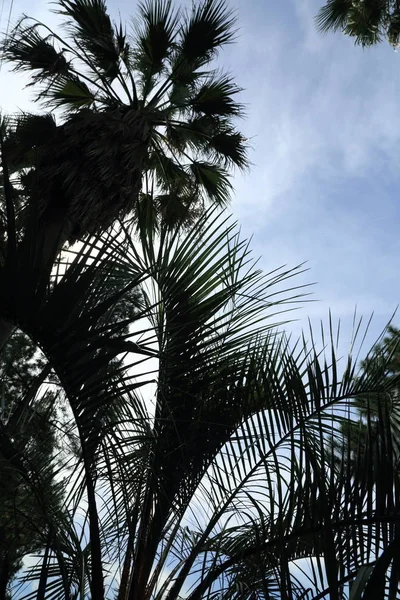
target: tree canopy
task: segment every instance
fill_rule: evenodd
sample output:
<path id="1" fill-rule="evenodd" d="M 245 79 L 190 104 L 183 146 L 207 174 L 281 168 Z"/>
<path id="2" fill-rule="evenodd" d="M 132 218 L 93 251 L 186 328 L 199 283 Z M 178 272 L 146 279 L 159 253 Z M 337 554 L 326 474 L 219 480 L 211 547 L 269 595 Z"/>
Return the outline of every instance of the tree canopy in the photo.
<path id="1" fill-rule="evenodd" d="M 396 47 L 399 43 L 400 33 L 400 7 L 397 0 L 327 0 L 325 4 L 320 10 L 316 18 L 317 26 L 322 32 L 333 31 L 339 31 L 353 38 L 355 43 L 367 47 L 380 42 L 385 39 L 392 45 Z"/>
<path id="2" fill-rule="evenodd" d="M 64 234 L 70 240 L 108 227 L 118 218 L 127 214 L 143 214 L 154 226 L 160 219 L 172 224 L 193 220 L 209 202 L 222 207 L 228 203 L 231 189 L 229 174 L 231 167 L 244 168 L 248 165 L 246 140 L 234 123 L 243 113 L 243 106 L 237 99 L 240 89 L 229 74 L 218 69 L 214 61 L 220 49 L 233 41 L 235 36 L 235 18 L 223 0 L 204 0 L 188 11 L 176 10 L 169 0 L 157 0 L 139 3 L 133 27 L 127 31 L 122 23 L 113 23 L 103 0 L 58 0 L 56 11 L 63 19 L 64 33 L 53 31 L 44 23 L 24 16 L 3 44 L 3 58 L 14 65 L 15 70 L 29 72 L 36 99 L 45 107 L 46 114 L 23 114 L 10 121 L 4 147 L 12 173 L 22 173 L 18 181 L 32 202 L 35 193 L 39 209 L 46 220 L 52 222 L 58 213 L 63 214 Z M 56 122 L 52 108 L 61 110 L 65 117 Z"/>
<path id="3" fill-rule="evenodd" d="M 157 240 L 145 228 L 135 242 L 129 226 L 98 238 L 63 256 L 64 268 L 53 270 L 52 281 L 34 311 L 28 310 L 25 330 L 40 345 L 58 378 L 70 408 L 68 429 L 61 469 L 66 496 L 61 514 L 48 511 L 48 537 L 37 555 L 37 565 L 22 573 L 34 587 L 25 597 L 40 598 L 39 589 L 53 597 L 132 598 L 207 598 L 218 594 L 225 598 L 319 598 L 328 593 L 333 598 L 344 598 L 349 581 L 355 581 L 365 567 L 371 570 L 384 549 L 392 552 L 399 506 L 398 471 L 393 468 L 392 437 L 386 414 L 373 415 L 380 429 L 379 444 L 364 454 L 365 485 L 360 487 L 349 471 L 327 451 L 329 440 L 341 440 L 344 453 L 346 433 L 340 431 L 341 417 L 357 420 L 355 407 L 359 399 L 380 394 L 392 395 L 391 416 L 398 418 L 397 380 L 384 377 L 381 370 L 357 375 L 357 352 L 353 349 L 343 370 L 336 355 L 334 327 L 325 356 L 315 346 L 294 347 L 275 328 L 300 292 L 289 278 L 296 273 L 282 269 L 265 275 L 253 266 L 248 246 L 238 238 L 234 226 L 209 214 L 185 234 L 162 228 Z M 142 290 L 128 321 L 122 311 L 112 323 L 113 306 L 133 289 Z M 25 464 L 19 465 L 33 494 L 47 493 L 39 479 Z M 1 452 L 14 442 L 6 431 Z M 377 480 L 373 474 L 379 469 L 385 476 Z M 386 579 L 377 586 L 383 596 Z"/>
<path id="4" fill-rule="evenodd" d="M 0 491 L 0 596 L 3 598 L 10 586 L 12 578 L 21 567 L 23 558 L 28 554 L 41 548 L 47 536 L 48 527 L 47 518 L 43 513 L 43 504 L 38 501 L 17 466 L 22 454 L 24 459 L 36 473 L 40 473 L 41 486 L 47 487 L 47 499 L 55 510 L 59 510 L 62 496 L 61 489 L 54 477 L 55 468 L 54 457 L 57 452 L 57 430 L 53 423 L 60 420 L 55 403 L 57 394 L 49 389 L 41 391 L 39 398 L 35 398 L 38 388 L 38 382 L 44 382 L 46 377 L 50 380 L 50 371 L 47 362 L 32 342 L 20 331 L 16 331 L 5 346 L 0 356 L 1 435 L 14 440 L 13 448 L 3 446 L 3 451 L 0 456 L 0 476 L 2 483 Z"/>

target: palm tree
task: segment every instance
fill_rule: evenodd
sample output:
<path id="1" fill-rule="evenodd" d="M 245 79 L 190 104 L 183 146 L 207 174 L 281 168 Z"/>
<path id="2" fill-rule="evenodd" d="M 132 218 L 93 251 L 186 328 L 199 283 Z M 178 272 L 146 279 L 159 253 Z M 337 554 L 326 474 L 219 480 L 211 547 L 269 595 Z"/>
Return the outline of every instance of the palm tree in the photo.
<path id="1" fill-rule="evenodd" d="M 38 21 L 24 17 L 3 44 L 3 57 L 15 65 L 15 71 L 28 71 L 38 99 L 45 107 L 61 109 L 65 119 L 57 126 L 53 113 L 41 115 L 19 115 L 4 146 L 11 171 L 24 171 L 18 181 L 49 223 L 61 218 L 65 226 L 64 237 L 71 240 L 109 227 L 116 219 L 129 213 L 146 215 L 172 223 L 192 220 L 203 210 L 206 201 L 223 207 L 228 202 L 230 192 L 229 167 L 246 168 L 246 139 L 235 129 L 234 120 L 243 114 L 243 106 L 234 99 L 240 90 L 230 75 L 217 69 L 214 60 L 220 48 L 233 41 L 235 34 L 235 19 L 223 0 L 204 0 L 189 12 L 176 11 L 169 0 L 150 0 L 140 3 L 133 31 L 128 34 L 121 23 L 113 24 L 103 0 L 59 0 L 57 13 L 63 16 L 65 33 L 58 33 Z"/>
<path id="2" fill-rule="evenodd" d="M 371 46 L 386 38 L 391 45 L 395 46 L 399 43 L 400 31 L 400 7 L 397 0 L 327 0 L 326 4 L 321 8 L 316 18 L 318 28 L 323 32 L 339 30 L 346 35 L 355 38 L 355 43 L 364 46 Z"/>
<path id="3" fill-rule="evenodd" d="M 350 421 L 344 417 L 341 427 L 345 434 L 346 442 L 348 446 L 344 452 L 341 441 L 339 441 L 339 452 L 337 458 L 338 462 L 345 461 L 359 485 L 365 485 L 365 455 L 371 452 L 379 452 L 378 448 L 381 442 L 382 428 L 381 422 L 383 417 L 390 429 L 390 433 L 393 457 L 393 467 L 400 472 L 400 433 L 396 407 L 400 397 L 398 384 L 400 369 L 399 351 L 400 335 L 400 330 L 392 325 L 389 325 L 385 332 L 360 364 L 360 368 L 364 378 L 379 378 L 383 381 L 392 382 L 392 394 L 385 394 L 383 389 L 380 394 L 360 396 L 354 404 L 357 417 Z M 377 464 L 377 468 L 370 478 L 370 484 L 374 485 L 375 481 L 381 477 L 381 470 Z M 337 453 L 338 449 L 335 440 L 333 440 L 332 452 Z"/>
<path id="4" fill-rule="evenodd" d="M 300 291 L 286 280 L 294 273 L 283 269 L 264 275 L 254 267 L 247 244 L 238 239 L 234 226 L 207 210 L 186 231 L 171 228 L 171 212 L 187 220 L 202 190 L 214 199 L 203 179 L 196 179 L 196 149 L 205 150 L 215 174 L 224 162 L 235 162 L 225 143 L 245 143 L 231 127 L 230 95 L 216 94 L 204 69 L 220 45 L 231 40 L 232 24 L 224 28 L 224 4 L 206 2 L 179 27 L 168 4 L 156 3 L 151 18 L 143 19 L 145 30 L 129 48 L 124 32 L 111 26 L 102 3 L 60 2 L 73 31 L 71 44 L 37 23 L 22 23 L 5 48 L 20 68 L 34 69 L 34 82 L 43 83 L 42 97 L 76 111 L 58 127 L 50 117 L 21 120 L 1 138 L 5 206 L 1 239 L 0 313 L 18 326 L 41 349 L 65 397 L 67 421 L 59 431 L 62 456 L 34 461 L 18 430 L 0 427 L 0 457 L 9 461 L 40 510 L 35 566 L 24 570 L 18 579 L 35 584 L 24 597 L 137 600 L 219 599 L 224 600 L 345 598 L 349 583 L 366 598 L 384 598 L 386 582 L 392 597 L 399 578 L 397 553 L 400 506 L 398 472 L 394 467 L 393 438 L 386 411 L 378 411 L 379 443 L 364 453 L 366 484 L 360 487 L 346 461 L 328 452 L 334 438 L 343 456 L 349 446 L 345 431 L 339 430 L 343 415 L 354 421 L 357 400 L 368 395 L 390 395 L 392 416 L 398 418 L 397 380 L 384 378 L 381 371 L 357 376 L 352 352 L 342 370 L 337 358 L 333 330 L 325 357 L 314 344 L 294 347 L 275 328 Z M 57 472 L 65 491 L 60 511 L 53 499 L 47 477 Z M 80 237 L 83 243 L 55 257 L 64 241 Z M 113 229 L 112 221 L 136 209 L 135 223 L 123 221 Z M 40 404 L 38 376 L 29 395 Z M 160 32 L 171 31 L 160 54 Z M 153 229 L 154 213 L 160 215 L 158 236 Z M 84 140 L 83 155 L 75 157 L 78 141 Z M 89 167 L 83 175 L 77 161 L 83 158 Z M 114 142 L 116 126 L 124 144 Z M 222 127 L 220 139 L 210 126 Z M 203 107 L 212 100 L 212 116 Z M 111 184 L 105 173 L 120 177 Z M 134 305 L 134 311 L 124 310 L 128 301 Z M 36 135 L 40 124 L 44 144 Z M 27 410 L 23 401 L 15 409 Z M 378 467 L 385 476 L 375 478 Z"/>
<path id="5" fill-rule="evenodd" d="M 64 391 L 69 408 L 69 433 L 63 458 L 66 495 L 60 518 L 50 511 L 47 540 L 37 555 L 37 564 L 24 573 L 36 586 L 25 598 L 102 598 L 167 600 L 217 598 L 225 600 L 292 599 L 345 598 L 349 581 L 367 594 L 373 585 L 377 598 L 384 598 L 380 574 L 398 546 L 397 529 L 400 507 L 398 472 L 394 468 L 386 415 L 377 414 L 381 430 L 379 451 L 365 453 L 365 476 L 367 481 L 378 465 L 385 477 L 361 488 L 346 467 L 340 467 L 327 450 L 331 438 L 346 440 L 339 426 L 342 415 L 355 418 L 353 404 L 367 394 L 392 394 L 399 382 L 376 375 L 357 375 L 352 353 L 342 369 L 336 356 L 334 327 L 325 357 L 314 344 L 294 347 L 274 329 L 299 293 L 295 284 L 285 284 L 293 272 L 281 269 L 265 275 L 254 267 L 247 244 L 240 241 L 232 224 L 207 213 L 185 233 L 162 226 L 157 241 L 143 222 L 138 243 L 128 226 L 105 233 L 64 254 L 46 289 L 22 310 L 24 331 L 42 348 Z M 133 316 L 111 320 L 115 305 L 134 289 L 141 289 Z M 21 460 L 20 469 L 34 493 L 47 495 L 38 479 Z M 397 584 L 398 572 L 396 560 L 388 586 Z M 396 401 L 392 411 L 400 412 Z"/>
<path id="6" fill-rule="evenodd" d="M 48 540 L 54 525 L 49 522 L 49 516 L 57 516 L 57 521 L 64 518 L 62 511 L 63 486 L 59 483 L 66 466 L 60 470 L 55 457 L 62 449 L 59 445 L 59 430 L 64 430 L 63 409 L 64 395 L 50 364 L 36 345 L 24 334 L 18 330 L 13 333 L 4 346 L 0 355 L 0 394 L 1 402 L 0 425 L 0 478 L 3 483 L 0 493 L 1 512 L 0 517 L 0 600 L 7 598 L 13 576 L 21 567 L 21 562 L 24 556 L 34 551 L 39 551 Z M 111 314 L 107 315 L 107 326 L 116 320 L 128 322 L 134 316 L 139 299 L 138 289 L 131 289 L 121 300 L 114 303 Z M 0 192 L 0 215 L 3 237 L 0 241 L 0 260 L 3 273 L 9 271 L 7 209 L 4 194 Z M 25 198 L 23 192 L 13 197 L 16 220 L 20 219 Z M 120 367 L 118 359 L 109 362 L 110 375 Z M 30 483 L 33 476 L 37 487 L 32 491 Z M 14 230 L 20 234 L 22 228 L 20 223 Z M 26 472 L 21 471 L 21 464 L 27 467 Z M 46 497 L 39 489 L 46 489 Z M 119 328 L 121 334 L 125 331 Z"/>
<path id="7" fill-rule="evenodd" d="M 30 72 L 37 97 L 47 109 L 58 108 L 65 116 L 58 125 L 52 113 L 34 115 L 22 114 L 3 123 L 1 129 L 1 154 L 6 187 L 7 229 L 0 232 L 0 239 L 7 237 L 8 281 L 1 280 L 7 295 L 0 310 L 0 348 L 18 322 L 16 295 L 30 295 L 39 285 L 46 285 L 56 255 L 65 244 L 106 229 L 119 218 L 131 213 L 136 222 L 139 218 L 153 228 L 162 221 L 172 226 L 193 221 L 201 214 L 207 201 L 218 206 L 227 205 L 231 188 L 228 171 L 232 167 L 246 168 L 247 163 L 246 140 L 235 127 L 234 120 L 243 114 L 243 107 L 234 99 L 240 90 L 228 74 L 217 70 L 213 62 L 220 48 L 233 41 L 235 34 L 235 20 L 222 0 L 205 0 L 187 14 L 174 10 L 169 0 L 140 3 L 133 35 L 127 35 L 121 23 L 113 25 L 103 0 L 60 0 L 57 12 L 64 17 L 65 35 L 53 31 L 43 23 L 24 17 L 3 44 L 3 58 L 15 64 L 15 70 Z"/>

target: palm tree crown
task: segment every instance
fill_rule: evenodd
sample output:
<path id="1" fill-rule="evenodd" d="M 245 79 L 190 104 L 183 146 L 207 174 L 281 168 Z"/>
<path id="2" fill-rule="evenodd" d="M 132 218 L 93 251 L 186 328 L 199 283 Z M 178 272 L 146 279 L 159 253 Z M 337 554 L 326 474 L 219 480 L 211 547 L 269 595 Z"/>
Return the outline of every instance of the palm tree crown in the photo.
<path id="1" fill-rule="evenodd" d="M 400 34 L 400 7 L 397 0 L 328 0 L 320 10 L 316 19 L 318 28 L 323 32 L 340 30 L 345 34 L 355 38 L 355 42 L 364 46 L 371 46 L 386 38 L 394 46 L 398 45 Z"/>
<path id="2" fill-rule="evenodd" d="M 232 121 L 243 114 L 243 107 L 234 99 L 240 90 L 229 74 L 219 71 L 211 64 L 221 47 L 233 41 L 235 34 L 235 19 L 222 0 L 206 0 L 189 12 L 175 11 L 168 0 L 140 2 L 132 36 L 126 33 L 121 23 L 113 24 L 103 0 L 59 0 L 57 12 L 65 19 L 66 37 L 62 36 L 36 20 L 23 17 L 3 46 L 4 57 L 15 64 L 15 71 L 30 71 L 37 98 L 48 107 L 64 110 L 65 119 L 59 127 L 52 115 L 23 115 L 18 117 L 7 147 L 9 160 L 15 170 L 34 165 L 29 177 L 24 171 L 23 183 L 33 190 L 35 181 L 41 211 L 52 215 L 61 211 L 72 224 L 69 236 L 77 236 L 107 227 L 118 217 L 133 211 L 144 215 L 154 223 L 161 219 L 170 223 L 192 220 L 203 210 L 206 200 L 221 205 L 228 203 L 230 191 L 229 170 L 233 165 L 243 169 L 247 164 L 246 141 Z"/>

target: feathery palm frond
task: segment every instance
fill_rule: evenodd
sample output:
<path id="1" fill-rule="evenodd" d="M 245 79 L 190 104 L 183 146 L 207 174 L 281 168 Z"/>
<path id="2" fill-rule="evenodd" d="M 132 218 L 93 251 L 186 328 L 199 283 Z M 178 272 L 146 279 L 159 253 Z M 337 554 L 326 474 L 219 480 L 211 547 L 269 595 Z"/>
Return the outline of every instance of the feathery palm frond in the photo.
<path id="1" fill-rule="evenodd" d="M 75 510 L 87 498 L 91 549 L 89 564 L 90 575 L 85 584 L 90 586 L 93 594 L 102 594 L 103 566 L 109 561 L 122 560 L 127 537 L 132 536 L 143 563 L 128 561 L 133 589 L 149 583 L 141 578 L 145 572 L 148 578 L 164 531 L 176 529 L 183 517 L 187 506 L 211 461 L 247 410 L 255 410 L 251 399 L 241 392 L 247 372 L 251 372 L 252 356 L 259 354 L 258 321 L 264 311 L 271 312 L 279 300 L 269 296 L 269 281 L 248 265 L 248 247 L 237 242 L 231 225 L 225 232 L 224 223 L 213 224 L 210 215 L 181 240 L 176 233 L 164 231 L 158 244 L 144 237 L 141 253 L 129 239 L 121 240 L 121 234 L 82 248 L 64 272 L 62 268 L 45 296 L 32 302 L 19 317 L 24 327 L 43 349 L 56 373 L 68 400 L 80 449 L 74 475 L 84 468 L 86 485 L 72 478 L 69 485 L 75 490 L 71 498 Z M 107 314 L 137 286 L 143 288 L 143 300 L 139 302 L 136 316 L 111 322 Z M 157 386 L 154 409 L 145 404 L 138 391 L 149 384 Z M 290 274 L 283 271 L 280 275 L 272 274 L 271 281 L 284 281 Z M 228 390 L 238 387 L 228 406 Z M 125 331 L 128 321 L 133 328 L 130 334 Z M 116 357 L 124 355 L 124 362 L 115 363 Z M 248 307 L 248 295 L 253 296 L 253 305 Z M 139 550 L 145 539 L 149 547 Z M 96 499 L 100 493 L 104 501 Z"/>
<path id="2" fill-rule="evenodd" d="M 225 599 L 309 597 L 343 598 L 348 582 L 356 580 L 363 567 L 372 566 L 396 537 L 400 499 L 390 419 L 398 417 L 397 402 L 390 403 L 391 416 L 382 404 L 371 402 L 366 421 L 377 423 L 379 443 L 368 443 L 364 455 L 365 484 L 358 485 L 345 461 L 337 461 L 328 448 L 334 438 L 343 454 L 347 452 L 346 433 L 339 428 L 342 419 L 357 420 L 355 406 L 363 399 L 392 395 L 398 381 L 384 379 L 380 370 L 357 376 L 358 356 L 353 348 L 346 363 L 338 362 L 334 329 L 324 342 L 327 351 L 319 353 L 317 343 L 293 345 L 275 331 L 276 319 L 285 319 L 288 303 L 299 298 L 296 286 L 277 296 L 274 286 L 285 282 L 292 272 L 281 270 L 265 276 L 254 268 L 247 244 L 239 240 L 232 226 L 208 214 L 184 234 L 162 227 L 158 238 L 142 224 L 140 243 L 133 239 L 128 228 L 96 238 L 75 251 L 69 250 L 52 276 L 52 284 L 17 308 L 22 328 L 40 345 L 56 374 L 68 401 L 70 425 L 62 434 L 66 447 L 60 472 L 67 474 L 64 522 L 45 543 L 29 576 L 58 598 L 78 592 L 100 598 L 108 597 L 174 600 L 185 595 L 192 600 L 219 595 Z M 132 312 L 126 314 L 123 302 L 132 296 Z M 374 474 L 378 468 L 384 476 L 377 480 Z"/>
<path id="3" fill-rule="evenodd" d="M 324 6 L 320 10 L 316 18 L 318 28 L 323 32 L 327 32 L 330 30 L 334 30 L 334 31 L 345 28 L 347 17 L 353 6 L 353 0 L 328 0 Z"/>

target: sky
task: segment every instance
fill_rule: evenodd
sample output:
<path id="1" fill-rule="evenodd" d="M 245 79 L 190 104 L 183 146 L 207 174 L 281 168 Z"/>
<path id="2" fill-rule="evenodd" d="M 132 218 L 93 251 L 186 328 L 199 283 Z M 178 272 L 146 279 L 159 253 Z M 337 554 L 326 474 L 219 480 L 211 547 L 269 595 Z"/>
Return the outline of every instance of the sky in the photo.
<path id="1" fill-rule="evenodd" d="M 315 30 L 314 18 L 323 0 L 228 0 L 228 4 L 236 11 L 239 27 L 237 42 L 222 52 L 218 64 L 224 69 L 229 69 L 242 89 L 241 100 L 246 105 L 247 117 L 238 125 L 251 143 L 250 158 L 252 166 L 248 173 L 236 175 L 234 181 L 235 192 L 231 207 L 245 237 L 252 236 L 252 248 L 262 267 L 268 271 L 286 263 L 290 268 L 305 261 L 309 270 L 298 278 L 298 284 L 313 283 L 311 303 L 303 304 L 297 313 L 289 318 L 299 319 L 286 327 L 297 335 L 309 317 L 314 325 L 327 320 L 329 308 L 336 320 L 340 319 L 345 338 L 349 337 L 355 308 L 367 318 L 374 312 L 369 338 L 371 344 L 394 313 L 400 299 L 399 257 L 400 251 L 398 190 L 400 181 L 400 116 L 400 55 L 385 43 L 365 51 L 340 34 L 322 35 Z M 30 91 L 24 89 L 24 79 L 19 75 L 9 74 L 4 64 L 0 73 L 0 106 L 5 112 L 29 107 Z M 42 1 L 4 0 L 0 23 L 0 30 L 6 30 L 11 7 L 11 24 L 24 12 L 50 23 L 55 19 L 49 12 L 50 4 Z M 124 0 L 109 0 L 108 5 L 113 15 L 127 20 L 134 12 L 135 2 Z"/>

